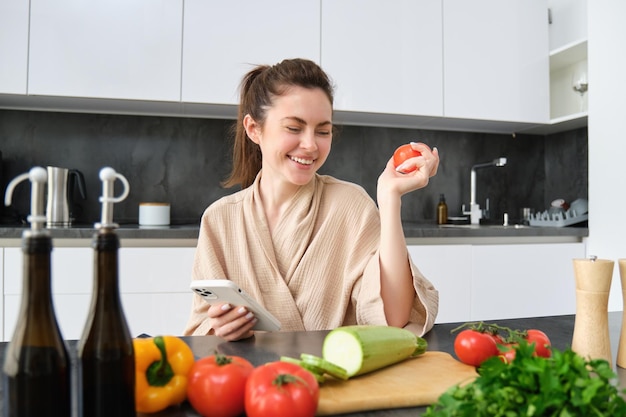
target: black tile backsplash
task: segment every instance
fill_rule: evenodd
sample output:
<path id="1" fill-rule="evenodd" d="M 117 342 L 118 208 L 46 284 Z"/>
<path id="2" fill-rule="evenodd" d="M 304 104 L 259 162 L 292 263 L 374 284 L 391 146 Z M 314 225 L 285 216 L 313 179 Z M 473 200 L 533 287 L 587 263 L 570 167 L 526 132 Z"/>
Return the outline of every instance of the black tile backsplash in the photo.
<path id="1" fill-rule="evenodd" d="M 170 201 L 172 224 L 197 223 L 205 207 L 218 198 L 235 191 L 221 188 L 219 184 L 229 170 L 229 130 L 234 121 L 230 120 L 0 110 L 1 189 L 3 193 L 9 180 L 36 165 L 51 165 L 77 169 L 84 174 L 87 187 L 87 200 L 76 200 L 77 223 L 92 223 L 99 220 L 101 187 L 98 177 L 99 168 L 110 166 L 127 177 L 131 186 L 130 196 L 124 202 L 115 206 L 115 220 L 121 223 L 136 223 L 138 219 L 138 204 L 143 201 Z M 580 197 L 587 198 L 587 128 L 547 136 L 523 135 L 506 135 L 349 126 L 341 126 L 339 135 L 334 140 L 331 154 L 321 172 L 360 184 L 375 198 L 377 177 L 397 146 L 410 141 L 422 141 L 439 149 L 441 160 L 439 171 L 427 188 L 403 197 L 402 215 L 405 221 L 434 221 L 439 194 L 445 194 L 451 216 L 461 214 L 461 204 L 468 204 L 470 196 L 470 172 L 472 165 L 490 161 L 503 155 L 508 158 L 507 166 L 500 168 L 486 168 L 477 170 L 477 200 L 484 209 L 486 197 L 490 200 L 491 218 L 500 222 L 505 211 L 514 222 L 523 206 L 543 211 L 554 198 L 563 198 L 570 201 Z M 12 222 L 15 216 L 24 216 L 28 210 L 29 187 L 21 184 L 16 191 L 12 208 L 3 207 L 2 223 Z"/>

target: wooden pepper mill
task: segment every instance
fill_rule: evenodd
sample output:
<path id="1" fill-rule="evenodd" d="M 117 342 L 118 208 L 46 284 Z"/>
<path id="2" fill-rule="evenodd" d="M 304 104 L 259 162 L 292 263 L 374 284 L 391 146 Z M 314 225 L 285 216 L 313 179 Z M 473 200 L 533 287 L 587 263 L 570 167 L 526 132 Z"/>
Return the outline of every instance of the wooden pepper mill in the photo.
<path id="1" fill-rule="evenodd" d="M 576 310 L 574 330 L 572 345 L 572 350 L 587 359 L 604 359 L 612 364 L 612 359 L 608 321 L 608 302 L 614 266 L 614 261 L 597 258 L 593 256 L 588 259 L 573 259 L 576 287 Z"/>
<path id="2" fill-rule="evenodd" d="M 622 290 L 622 294 L 624 306 L 622 317 L 621 331 L 620 336 L 618 347 L 617 358 L 616 362 L 617 366 L 622 368 L 626 368 L 626 259 L 618 259 L 618 263 Z"/>

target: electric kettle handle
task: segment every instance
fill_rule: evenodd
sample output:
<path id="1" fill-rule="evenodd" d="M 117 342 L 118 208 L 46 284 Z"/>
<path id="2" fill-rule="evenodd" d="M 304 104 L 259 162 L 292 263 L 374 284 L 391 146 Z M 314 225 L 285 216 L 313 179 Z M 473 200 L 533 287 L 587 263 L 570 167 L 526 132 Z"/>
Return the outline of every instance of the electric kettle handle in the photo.
<path id="1" fill-rule="evenodd" d="M 68 174 L 70 178 L 74 178 L 73 185 L 68 188 L 73 191 L 74 185 L 77 186 L 82 199 L 85 200 L 86 198 L 86 186 L 84 176 L 81 171 L 75 169 L 71 169 Z"/>

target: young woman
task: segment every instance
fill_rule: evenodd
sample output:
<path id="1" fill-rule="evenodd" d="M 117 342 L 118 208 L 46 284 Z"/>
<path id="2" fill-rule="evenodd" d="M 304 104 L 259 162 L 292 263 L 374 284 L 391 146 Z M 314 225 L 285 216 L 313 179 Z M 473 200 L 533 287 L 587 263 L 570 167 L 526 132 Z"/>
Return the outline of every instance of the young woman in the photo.
<path id="1" fill-rule="evenodd" d="M 423 155 L 408 160 L 396 170 L 391 157 L 378 180 L 376 204 L 360 186 L 317 173 L 330 153 L 333 134 L 333 90 L 329 78 L 317 64 L 304 59 L 293 59 L 271 66 L 259 66 L 248 73 L 242 81 L 240 105 L 233 150 L 233 166 L 225 186 L 241 185 L 242 190 L 212 203 L 203 214 L 193 270 L 193 279 L 224 278 L 234 282 L 276 316 L 286 331 L 328 329 L 351 324 L 380 324 L 408 328 L 421 336 L 433 326 L 438 307 L 438 292 L 418 270 L 409 257 L 401 223 L 401 198 L 403 194 L 425 187 L 438 168 L 439 160 L 438 151 L 420 143 L 411 144 Z M 230 341 L 250 337 L 256 318 L 243 307 L 227 304 L 209 306 L 200 296 L 195 296 L 185 335 L 213 334 Z M 408 174 L 400 173 L 413 167 L 418 169 Z"/>

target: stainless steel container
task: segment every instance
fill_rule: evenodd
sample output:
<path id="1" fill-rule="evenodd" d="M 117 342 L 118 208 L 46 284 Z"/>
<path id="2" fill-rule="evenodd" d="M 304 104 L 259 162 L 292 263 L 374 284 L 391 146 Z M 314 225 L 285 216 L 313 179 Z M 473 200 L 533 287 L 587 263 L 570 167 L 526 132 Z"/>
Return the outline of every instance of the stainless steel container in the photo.
<path id="1" fill-rule="evenodd" d="M 65 168 L 48 166 L 47 169 L 48 179 L 47 192 L 46 215 L 46 223 L 47 227 L 67 227 L 71 225 L 71 221 L 69 203 L 69 196 L 73 194 L 68 187 L 68 181 L 71 176 L 75 176 L 76 180 L 72 187 L 76 184 L 84 200 L 85 196 L 85 187 L 83 175 L 78 171 Z"/>

